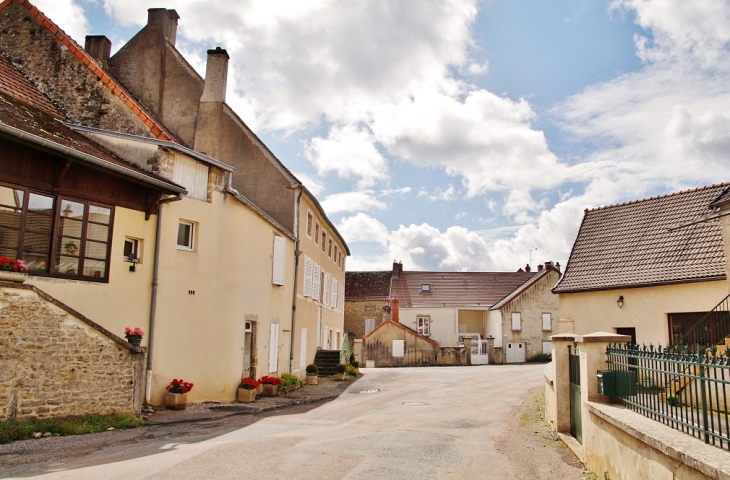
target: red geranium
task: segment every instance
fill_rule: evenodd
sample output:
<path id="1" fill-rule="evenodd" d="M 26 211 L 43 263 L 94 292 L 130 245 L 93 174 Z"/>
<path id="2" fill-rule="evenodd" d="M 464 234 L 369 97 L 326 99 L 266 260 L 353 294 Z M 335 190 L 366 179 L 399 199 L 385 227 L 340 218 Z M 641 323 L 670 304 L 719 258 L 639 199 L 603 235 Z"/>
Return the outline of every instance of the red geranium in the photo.
<path id="1" fill-rule="evenodd" d="M 241 379 L 239 386 L 240 389 L 252 390 L 257 388 L 260 386 L 260 382 L 259 382 L 254 379 L 249 378 L 251 377 L 246 377 Z"/>
<path id="2" fill-rule="evenodd" d="M 186 382 L 182 379 L 173 379 L 171 383 L 166 387 L 167 392 L 172 393 L 182 394 L 187 393 L 192 389 L 194 385 L 190 382 Z"/>
<path id="3" fill-rule="evenodd" d="M 268 376 L 264 376 L 258 381 L 262 384 L 275 385 L 280 385 L 281 383 L 281 379 L 277 377 Z"/>
<path id="4" fill-rule="evenodd" d="M 15 259 L 0 256 L 0 271 L 23 272 L 27 272 L 27 265 L 21 260 L 13 260 Z"/>

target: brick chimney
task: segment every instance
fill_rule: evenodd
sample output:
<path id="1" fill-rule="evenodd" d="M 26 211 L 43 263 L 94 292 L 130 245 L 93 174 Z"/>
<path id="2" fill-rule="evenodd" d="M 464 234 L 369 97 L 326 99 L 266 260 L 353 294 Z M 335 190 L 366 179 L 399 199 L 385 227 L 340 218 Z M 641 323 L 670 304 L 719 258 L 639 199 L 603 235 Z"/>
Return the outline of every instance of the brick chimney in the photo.
<path id="1" fill-rule="evenodd" d="M 391 301 L 391 307 L 392 311 L 391 316 L 392 321 L 399 323 L 399 301 L 395 295 L 394 297 Z"/>
<path id="2" fill-rule="evenodd" d="M 543 265 L 541 264 L 539 264 L 537 268 L 538 273 L 539 272 L 543 270 Z"/>
<path id="3" fill-rule="evenodd" d="M 220 159 L 221 124 L 223 117 L 223 105 L 225 98 L 229 57 L 225 49 L 219 47 L 208 51 L 206 74 L 203 92 L 199 100 L 194 139 L 194 150 L 206 153 L 210 158 Z"/>
<path id="4" fill-rule="evenodd" d="M 110 57 L 112 43 L 105 35 L 87 35 L 85 39 L 85 44 L 84 49 L 94 58 L 99 61 L 104 65 L 106 65 Z"/>
<path id="5" fill-rule="evenodd" d="M 553 267 L 553 262 L 551 261 L 547 261 L 545 262 L 544 263 L 544 267 L 545 269 L 549 269 L 549 268 Z"/>
<path id="6" fill-rule="evenodd" d="M 168 41 L 174 46 L 176 42 L 176 32 L 178 24 L 179 16 L 174 9 L 156 8 L 150 8 L 148 11 L 148 18 L 147 25 L 151 28 L 160 29 Z"/>
<path id="7" fill-rule="evenodd" d="M 531 267 L 529 263 L 527 264 L 526 264 L 525 268 L 525 272 L 531 272 Z"/>
<path id="8" fill-rule="evenodd" d="M 393 265 L 392 274 L 392 278 L 399 278 L 400 273 L 402 272 L 403 268 L 402 262 L 395 262 L 394 260 Z"/>

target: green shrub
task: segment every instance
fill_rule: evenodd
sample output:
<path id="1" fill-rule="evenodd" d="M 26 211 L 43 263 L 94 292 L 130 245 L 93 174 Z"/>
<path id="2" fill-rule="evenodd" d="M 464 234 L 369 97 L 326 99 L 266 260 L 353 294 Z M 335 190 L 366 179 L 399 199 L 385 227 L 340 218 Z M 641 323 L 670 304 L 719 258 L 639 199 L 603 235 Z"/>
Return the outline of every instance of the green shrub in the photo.
<path id="1" fill-rule="evenodd" d="M 540 353 L 532 356 L 528 359 L 528 362 L 549 362 L 553 359 L 552 358 L 551 354 L 544 353 Z"/>
<path id="2" fill-rule="evenodd" d="M 359 362 L 357 361 L 353 361 L 352 363 L 351 361 L 351 366 L 356 367 L 354 368 L 359 369 Z"/>
<path id="3" fill-rule="evenodd" d="M 315 364 L 311 364 L 306 366 L 306 373 L 312 375 L 312 374 L 315 375 L 318 373 L 318 368 Z"/>
<path id="4" fill-rule="evenodd" d="M 0 444 L 9 443 L 13 441 L 29 439 L 36 432 L 58 434 L 63 436 L 102 432 L 110 428 L 119 429 L 135 428 L 144 425 L 144 421 L 132 414 L 122 414 L 120 415 L 100 415 L 74 416 L 53 418 L 18 420 L 10 419 L 0 422 Z"/>
<path id="5" fill-rule="evenodd" d="M 281 378 L 281 387 L 286 387 L 298 384 L 300 380 L 298 376 L 290 373 L 283 373 L 280 378 Z"/>
<path id="6" fill-rule="evenodd" d="M 346 368 L 346 375 L 352 377 L 357 377 L 360 373 L 357 367 L 353 365 L 347 365 Z"/>
<path id="7" fill-rule="evenodd" d="M 352 365 L 355 360 L 354 352 L 350 354 L 349 359 L 349 364 Z"/>
<path id="8" fill-rule="evenodd" d="M 336 372 L 340 374 L 346 373 L 346 368 L 348 367 L 344 364 L 338 364 L 336 367 Z"/>

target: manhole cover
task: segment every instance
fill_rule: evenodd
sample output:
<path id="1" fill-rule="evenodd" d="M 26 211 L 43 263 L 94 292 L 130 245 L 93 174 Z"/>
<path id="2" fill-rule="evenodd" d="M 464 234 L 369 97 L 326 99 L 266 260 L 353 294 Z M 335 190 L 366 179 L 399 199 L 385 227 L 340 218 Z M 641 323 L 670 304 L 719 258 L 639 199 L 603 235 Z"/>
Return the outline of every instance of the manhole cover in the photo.
<path id="1" fill-rule="evenodd" d="M 423 406 L 428 404 L 425 402 L 416 401 L 412 401 L 410 402 L 404 402 L 403 405 L 412 406 Z"/>
<path id="2" fill-rule="evenodd" d="M 370 389 L 366 390 L 363 390 L 358 393 L 362 394 L 369 394 L 376 393 L 380 390 L 376 389 Z"/>

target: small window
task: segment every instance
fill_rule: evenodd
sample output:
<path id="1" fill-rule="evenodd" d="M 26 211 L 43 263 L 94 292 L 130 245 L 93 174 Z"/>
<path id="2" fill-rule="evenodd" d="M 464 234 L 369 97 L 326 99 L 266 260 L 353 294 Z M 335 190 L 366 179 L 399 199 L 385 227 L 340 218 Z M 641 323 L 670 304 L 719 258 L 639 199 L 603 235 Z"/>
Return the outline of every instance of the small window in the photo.
<path id="1" fill-rule="evenodd" d="M 327 236 L 326 232 L 322 231 L 322 235 L 321 246 L 323 252 L 326 251 L 326 244 Z"/>
<path id="2" fill-rule="evenodd" d="M 405 349 L 405 340 L 393 340 L 392 343 L 392 353 L 393 357 L 404 357 Z"/>
<path id="3" fill-rule="evenodd" d="M 543 328 L 542 326 L 543 331 L 552 331 L 551 317 L 551 313 L 543 313 L 542 316 Z"/>
<path id="4" fill-rule="evenodd" d="M 275 235 L 273 248 L 272 283 L 275 285 L 283 286 L 285 283 L 285 277 L 286 273 L 285 269 L 286 241 L 282 236 Z"/>
<path id="5" fill-rule="evenodd" d="M 194 243 L 195 225 L 193 222 L 181 221 L 180 220 L 178 229 L 177 244 L 178 249 L 185 250 L 194 251 Z"/>
<path id="6" fill-rule="evenodd" d="M 418 316 L 417 319 L 417 330 L 419 334 L 426 336 L 430 336 L 430 317 L 426 316 Z"/>
<path id="7" fill-rule="evenodd" d="M 369 318 L 365 319 L 365 335 L 367 335 L 373 331 L 375 327 L 375 319 L 373 318 Z"/>
<path id="8" fill-rule="evenodd" d="M 514 312 L 511 317 L 512 321 L 512 328 L 510 328 L 514 331 L 520 331 L 521 329 L 521 313 L 519 312 Z"/>
<path id="9" fill-rule="evenodd" d="M 315 224 L 315 229 L 314 240 L 315 244 L 318 244 L 319 240 L 319 235 L 320 227 L 318 223 Z"/>
<path id="10" fill-rule="evenodd" d="M 140 245 L 141 241 L 135 238 L 125 237 L 123 255 L 124 253 L 124 261 L 128 262 L 138 258 L 141 262 L 141 254 Z"/>
<path id="11" fill-rule="evenodd" d="M 332 241 L 333 240 L 329 239 L 328 244 L 328 257 L 332 257 Z"/>
<path id="12" fill-rule="evenodd" d="M 306 231 L 307 236 L 311 238 L 312 234 L 313 218 L 312 212 L 308 212 L 307 216 L 307 220 Z"/>
<path id="13" fill-rule="evenodd" d="M 334 251 L 334 256 L 332 257 L 334 262 L 337 263 L 338 255 L 338 249 L 336 245 L 335 244 Z"/>
<path id="14" fill-rule="evenodd" d="M 431 285 L 429 284 L 421 284 L 421 292 L 428 293 L 432 292 L 431 291 Z"/>

